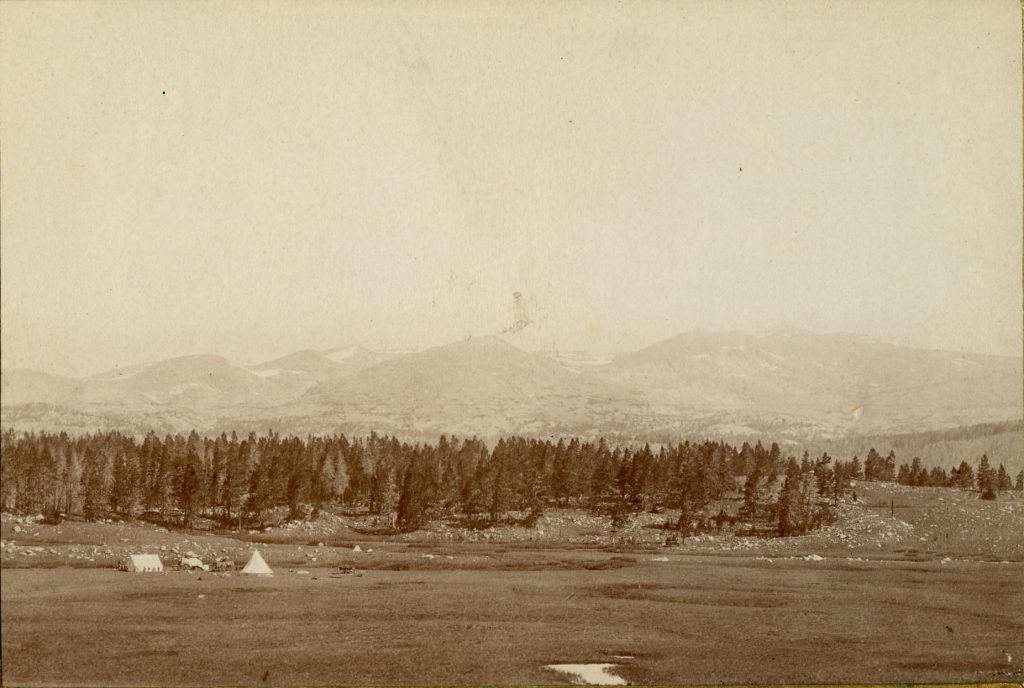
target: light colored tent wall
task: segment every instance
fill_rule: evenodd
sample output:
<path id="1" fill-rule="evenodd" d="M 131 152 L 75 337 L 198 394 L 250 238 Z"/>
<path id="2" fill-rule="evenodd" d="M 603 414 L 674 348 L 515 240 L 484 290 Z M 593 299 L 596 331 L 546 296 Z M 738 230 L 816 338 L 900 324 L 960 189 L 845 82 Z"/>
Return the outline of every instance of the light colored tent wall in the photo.
<path id="1" fill-rule="evenodd" d="M 130 555 L 126 563 L 126 570 L 132 572 L 163 572 L 164 568 L 161 559 L 156 555 Z"/>

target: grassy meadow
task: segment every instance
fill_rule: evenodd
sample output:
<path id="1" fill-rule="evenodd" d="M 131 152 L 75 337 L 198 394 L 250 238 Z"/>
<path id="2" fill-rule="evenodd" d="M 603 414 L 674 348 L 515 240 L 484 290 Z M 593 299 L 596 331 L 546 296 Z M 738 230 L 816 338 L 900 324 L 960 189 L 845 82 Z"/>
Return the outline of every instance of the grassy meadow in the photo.
<path id="1" fill-rule="evenodd" d="M 1024 563 L 1014 547 L 1020 540 L 1020 500 L 986 503 L 953 490 L 872 485 L 859 488 L 861 510 L 828 533 L 765 541 L 753 549 L 715 551 L 716 541 L 687 541 L 676 547 L 558 546 L 552 543 L 440 542 L 363 537 L 360 553 L 346 538 L 310 544 L 280 532 L 273 542 L 253 543 L 218 534 L 186 534 L 130 524 L 74 524 L 26 527 L 14 536 L 39 550 L 33 557 L 4 548 L 1 588 L 3 684 L 256 685 L 401 684 L 567 684 L 572 677 L 545 668 L 545 664 L 612 663 L 614 673 L 632 683 L 1019 682 L 1024 675 Z M 225 552 L 240 562 L 256 545 L 276 573 L 271 579 L 169 570 L 160 575 L 115 572 L 107 552 L 141 547 L 143 542 L 170 564 L 172 548 Z M 358 574 L 337 575 L 340 563 L 356 564 Z M 88 558 L 67 559 L 70 552 L 96 552 Z"/>

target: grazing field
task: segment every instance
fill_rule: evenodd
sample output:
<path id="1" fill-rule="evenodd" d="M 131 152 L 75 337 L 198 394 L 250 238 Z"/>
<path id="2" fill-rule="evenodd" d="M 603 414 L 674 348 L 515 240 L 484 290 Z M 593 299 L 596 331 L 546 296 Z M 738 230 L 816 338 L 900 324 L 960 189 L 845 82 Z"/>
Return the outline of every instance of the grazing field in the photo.
<path id="1" fill-rule="evenodd" d="M 764 560 L 702 556 L 634 557 L 635 562 L 596 571 L 584 567 L 595 559 L 611 561 L 612 554 L 568 555 L 559 570 L 371 570 L 360 576 L 330 577 L 328 569 L 279 570 L 273 579 L 174 572 L 147 575 L 69 568 L 7 570 L 2 577 L 4 683 L 256 684 L 423 683 L 566 683 L 569 677 L 542 668 L 551 663 L 613 662 L 620 676 L 634 683 L 952 681 L 1020 680 L 1024 652 L 1024 596 L 1021 564 Z M 529 564 L 529 551 L 516 555 Z"/>
<path id="2" fill-rule="evenodd" d="M 592 544 L 523 539 L 521 531 L 494 529 L 491 540 L 442 541 L 437 530 L 399 537 L 361 535 L 334 517 L 313 524 L 238 535 L 169 530 L 145 524 L 67 522 L 55 526 L 4 516 L 1 585 L 3 684 L 323 685 L 328 684 L 567 684 L 573 678 L 546 665 L 610 664 L 613 675 L 632 683 L 975 682 L 1020 681 L 1024 675 L 1024 566 L 1021 555 L 1021 501 L 1014 494 L 991 503 L 957 490 L 861 484 L 858 502 L 843 505 L 841 522 L 810 535 L 793 538 L 694 537 L 669 548 L 641 543 L 614 545 L 602 535 Z M 193 551 L 210 562 L 215 554 L 243 563 L 255 546 L 276 572 L 272 579 L 174 570 L 177 556 Z M 157 552 L 169 567 L 162 575 L 115 572 L 115 559 L 129 551 Z M 543 527 L 594 529 L 601 525 L 577 512 L 551 512 Z M 338 565 L 355 566 L 354 574 L 339 575 Z"/>

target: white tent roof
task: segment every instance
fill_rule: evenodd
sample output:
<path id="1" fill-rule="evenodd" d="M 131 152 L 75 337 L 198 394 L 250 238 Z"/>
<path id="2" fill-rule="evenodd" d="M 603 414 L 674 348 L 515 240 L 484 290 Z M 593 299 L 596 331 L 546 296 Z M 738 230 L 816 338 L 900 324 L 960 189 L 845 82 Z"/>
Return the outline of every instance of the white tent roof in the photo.
<path id="1" fill-rule="evenodd" d="M 249 561 L 240 573 L 245 574 L 270 576 L 274 574 L 257 550 L 254 551 Z"/>
<path id="2" fill-rule="evenodd" d="M 163 565 L 158 555 L 152 554 L 135 554 L 129 555 L 128 568 L 129 571 L 143 572 L 156 572 L 163 571 Z"/>

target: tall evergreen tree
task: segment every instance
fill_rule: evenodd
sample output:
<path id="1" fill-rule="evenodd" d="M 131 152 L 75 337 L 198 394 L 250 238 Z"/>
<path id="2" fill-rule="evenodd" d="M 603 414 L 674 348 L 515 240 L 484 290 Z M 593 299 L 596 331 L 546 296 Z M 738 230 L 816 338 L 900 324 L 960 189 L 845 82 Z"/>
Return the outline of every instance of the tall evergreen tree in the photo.
<path id="1" fill-rule="evenodd" d="M 990 465 L 987 455 L 983 455 L 979 463 L 976 480 L 982 499 L 991 500 L 996 498 L 996 486 L 995 473 Z"/>
<path id="2" fill-rule="evenodd" d="M 794 458 L 788 464 L 782 489 L 779 496 L 778 507 L 778 533 L 783 536 L 795 535 L 803 532 L 806 524 L 806 498 L 804 492 L 804 483 L 801 470 Z"/>
<path id="3" fill-rule="evenodd" d="M 1010 477 L 1003 464 L 1000 464 L 996 476 L 996 491 L 999 493 L 1013 489 L 1012 488 L 1012 483 Z"/>
<path id="4" fill-rule="evenodd" d="M 130 469 L 122 453 L 118 453 L 114 460 L 111 487 L 108 499 L 111 510 L 116 513 L 130 515 L 132 508 L 132 490 Z"/>

